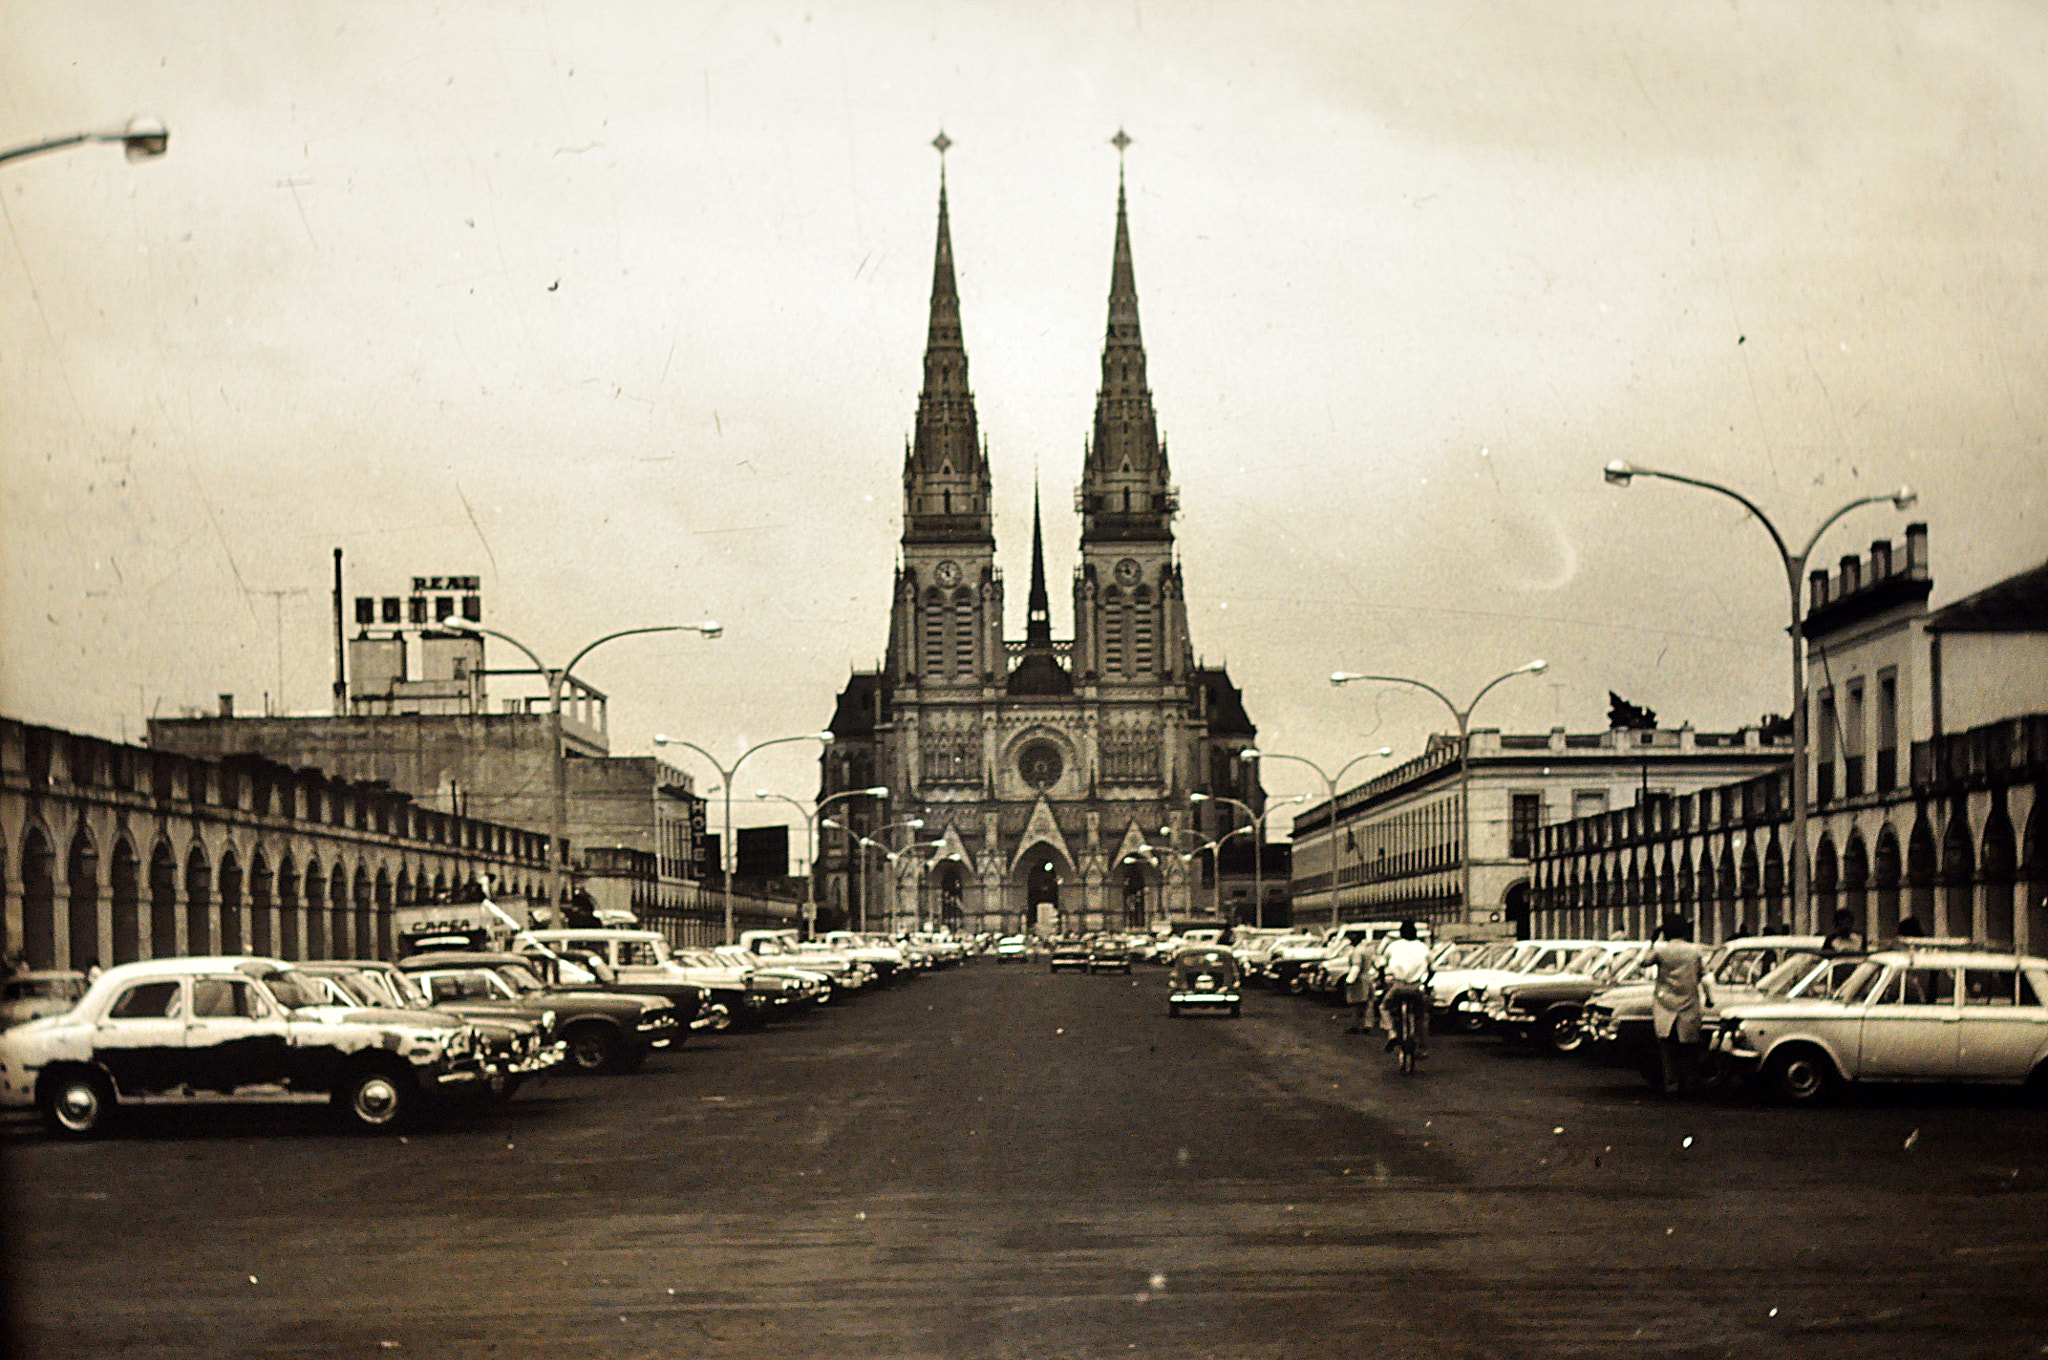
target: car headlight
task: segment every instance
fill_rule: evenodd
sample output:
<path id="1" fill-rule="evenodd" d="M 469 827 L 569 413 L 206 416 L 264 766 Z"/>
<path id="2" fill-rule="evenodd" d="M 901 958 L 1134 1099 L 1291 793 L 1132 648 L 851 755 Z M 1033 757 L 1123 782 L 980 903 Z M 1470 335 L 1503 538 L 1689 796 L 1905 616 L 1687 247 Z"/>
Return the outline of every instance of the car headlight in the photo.
<path id="1" fill-rule="evenodd" d="M 541 1014 L 540 1021 L 543 1034 L 551 1034 L 555 1031 L 557 1016 L 555 1010 L 547 1009 Z"/>

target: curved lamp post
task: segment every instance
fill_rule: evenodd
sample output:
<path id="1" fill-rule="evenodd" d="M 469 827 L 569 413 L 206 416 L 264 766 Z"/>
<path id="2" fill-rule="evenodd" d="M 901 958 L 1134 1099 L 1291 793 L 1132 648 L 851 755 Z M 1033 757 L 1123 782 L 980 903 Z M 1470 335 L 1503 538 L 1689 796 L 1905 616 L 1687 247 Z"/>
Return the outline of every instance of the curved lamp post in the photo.
<path id="1" fill-rule="evenodd" d="M 1542 674 L 1547 668 L 1547 662 L 1538 659 L 1508 671 L 1487 682 L 1462 710 L 1436 687 L 1421 681 L 1405 677 L 1334 672 L 1329 678 L 1333 687 L 1359 681 L 1402 684 L 1428 692 L 1444 704 L 1456 721 L 1459 739 L 1459 783 L 1461 810 L 1461 911 L 1469 918 L 1472 912 L 1473 820 L 1470 801 L 1469 722 L 1472 713 L 1490 690 L 1507 680 L 1526 674 Z M 1332 832 L 1334 849 L 1335 811 L 1332 805 Z"/>
<path id="2" fill-rule="evenodd" d="M 133 119 L 122 128 L 85 131 L 12 148 L 0 150 L 0 163 L 57 151 L 88 143 L 121 143 L 128 161 L 138 161 L 160 157 L 166 153 L 169 134 L 162 120 L 143 115 Z"/>
<path id="3" fill-rule="evenodd" d="M 1265 818 L 1281 806 L 1306 802 L 1306 795 L 1294 795 L 1277 799 L 1268 799 L 1266 810 L 1255 813 L 1248 803 L 1234 798 L 1197 792 L 1189 794 L 1190 803 L 1213 801 L 1230 804 L 1245 812 L 1253 827 L 1255 910 L 1255 926 L 1264 928 L 1264 907 L 1262 889 L 1262 872 Z M 1384 748 L 1379 754 L 1391 754 L 1391 748 Z M 1334 876 L 1333 872 L 1333 906 L 1334 902 Z"/>
<path id="4" fill-rule="evenodd" d="M 1645 467 L 1616 459 L 1608 463 L 1602 472 L 1607 483 L 1625 488 L 1637 477 L 1666 480 L 1717 493 L 1738 502 L 1766 529 L 1778 551 L 1786 576 L 1790 606 L 1793 741 L 1791 902 L 1795 921 L 1815 930 L 1808 893 L 1810 867 L 1807 855 L 1809 770 L 1807 760 L 1809 726 L 1805 696 L 1805 669 L 1801 611 L 1801 589 L 1808 559 L 1825 531 L 1848 513 L 1863 506 L 1888 502 L 1901 513 L 1917 504 L 1917 493 L 1904 483 L 1891 492 L 1851 499 L 1825 518 L 1796 555 L 1778 529 L 1756 504 L 1735 490 L 1710 481 Z"/>
<path id="5" fill-rule="evenodd" d="M 1324 781 L 1327 792 L 1331 819 L 1331 845 L 1332 861 L 1330 915 L 1330 924 L 1337 924 L 1337 874 L 1338 862 L 1335 833 L 1335 806 L 1338 782 L 1353 766 L 1367 759 L 1384 757 L 1392 754 L 1392 747 L 1382 747 L 1355 756 L 1341 766 L 1333 777 L 1316 762 L 1306 757 L 1281 753 L 1266 752 L 1253 748 L 1246 748 L 1239 753 L 1242 758 L 1255 760 L 1278 759 L 1304 764 L 1316 772 Z"/>
<path id="6" fill-rule="evenodd" d="M 734 944 L 736 939 L 732 882 L 737 861 L 736 847 L 733 843 L 731 819 L 733 781 L 737 771 L 747 758 L 761 750 L 774 745 L 815 740 L 829 746 L 835 738 L 829 730 L 770 739 L 756 744 L 746 750 L 727 767 L 703 747 L 691 742 L 658 734 L 652 739 L 656 746 L 679 746 L 695 752 L 717 769 L 723 780 L 723 825 L 721 845 L 721 869 L 725 944 Z"/>
<path id="7" fill-rule="evenodd" d="M 755 791 L 756 800 L 778 800 L 790 804 L 804 817 L 806 829 L 806 899 L 805 912 L 808 932 L 815 933 L 816 921 L 815 879 L 817 851 L 817 817 L 830 803 L 851 797 L 864 796 L 887 798 L 890 791 L 887 786 L 874 786 L 865 788 L 846 790 L 817 801 L 813 809 L 807 809 L 803 803 L 787 795 L 764 789 Z"/>
<path id="8" fill-rule="evenodd" d="M 868 928 L 866 908 L 868 899 L 866 872 L 866 851 L 871 847 L 881 851 L 893 862 L 895 855 L 883 841 L 860 834 L 848 825 L 829 818 L 822 818 L 821 825 L 844 831 L 854 837 L 859 858 L 860 890 L 858 904 L 858 929 L 864 934 Z M 921 829 L 924 825 L 923 818 L 914 818 L 877 828 L 876 837 L 883 836 L 890 830 L 902 827 Z"/>
<path id="9" fill-rule="evenodd" d="M 509 634 L 477 625 L 448 620 L 441 627 L 464 635 L 496 637 L 520 650 L 545 678 L 548 689 L 551 750 L 553 754 L 553 807 L 551 817 L 551 910 L 560 911 L 564 903 L 567 827 L 567 759 L 563 734 L 561 709 L 563 688 L 575 666 L 600 645 L 624 637 L 665 632 L 694 632 L 709 640 L 722 637 L 722 626 L 714 621 L 683 625 L 666 625 L 623 630 L 600 637 L 576 652 L 566 666 L 556 669 L 547 667 L 533 650 Z"/>

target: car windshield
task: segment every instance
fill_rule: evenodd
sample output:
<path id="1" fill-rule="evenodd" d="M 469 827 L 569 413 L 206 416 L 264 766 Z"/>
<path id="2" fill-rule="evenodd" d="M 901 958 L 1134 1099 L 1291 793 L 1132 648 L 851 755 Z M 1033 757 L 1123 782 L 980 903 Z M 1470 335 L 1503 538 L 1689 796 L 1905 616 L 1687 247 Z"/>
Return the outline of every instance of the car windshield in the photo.
<path id="1" fill-rule="evenodd" d="M 1784 996 L 1790 993 L 1794 986 L 1805 979 L 1822 956 L 1811 951 L 1792 951 L 1784 955 L 1781 962 L 1760 977 L 1754 984 L 1759 992 L 1767 996 Z"/>
<path id="2" fill-rule="evenodd" d="M 82 994 L 82 980 L 75 986 L 72 979 L 54 978 L 28 979 L 7 982 L 4 992 L 4 1000 L 15 1000 L 47 998 L 73 999 Z"/>
<path id="3" fill-rule="evenodd" d="M 1641 946 L 1633 946 L 1613 953 L 1594 974 L 1596 978 L 1609 982 L 1619 982 L 1639 974 L 1646 954 Z"/>
<path id="4" fill-rule="evenodd" d="M 1582 950 L 1572 956 L 1565 966 L 1566 971 L 1578 973 L 1589 973 L 1605 963 L 1610 954 L 1604 947 L 1594 946 Z"/>
<path id="5" fill-rule="evenodd" d="M 521 964 L 500 964 L 493 973 L 504 982 L 511 992 L 523 994 L 539 992 L 545 990 L 542 985 L 527 968 Z"/>
<path id="6" fill-rule="evenodd" d="M 334 1004 L 331 993 L 321 979 L 290 972 L 278 972 L 267 975 L 263 980 L 269 991 L 281 1005 L 288 1009 Z"/>
<path id="7" fill-rule="evenodd" d="M 1847 978 L 1838 982 L 1830 994 L 1832 999 L 1846 1003 L 1864 1000 L 1886 970 L 1883 963 L 1866 960 L 1856 965 Z"/>

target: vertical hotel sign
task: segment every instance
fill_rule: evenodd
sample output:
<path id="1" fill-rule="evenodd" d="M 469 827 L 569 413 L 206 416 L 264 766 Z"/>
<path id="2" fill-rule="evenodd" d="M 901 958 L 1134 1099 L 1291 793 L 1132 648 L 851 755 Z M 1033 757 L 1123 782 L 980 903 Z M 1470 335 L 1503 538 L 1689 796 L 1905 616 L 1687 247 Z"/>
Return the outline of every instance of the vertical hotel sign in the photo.
<path id="1" fill-rule="evenodd" d="M 479 577 L 474 575 L 424 575 L 411 577 L 410 596 L 355 597 L 355 613 L 358 626 L 424 627 L 442 625 L 456 618 L 468 623 L 481 623 L 483 616 Z"/>

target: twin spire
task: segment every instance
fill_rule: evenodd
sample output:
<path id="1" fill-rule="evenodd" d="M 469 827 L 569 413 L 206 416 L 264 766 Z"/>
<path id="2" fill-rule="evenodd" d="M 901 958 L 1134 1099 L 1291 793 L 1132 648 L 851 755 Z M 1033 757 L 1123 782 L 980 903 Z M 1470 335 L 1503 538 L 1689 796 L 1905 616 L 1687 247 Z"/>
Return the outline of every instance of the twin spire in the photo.
<path id="1" fill-rule="evenodd" d="M 988 459 L 980 440 L 967 367 L 952 247 L 943 156 L 952 143 L 942 131 L 933 143 L 941 155 L 937 237 L 924 372 L 914 436 L 905 465 L 905 543 L 944 541 L 993 542 Z M 1084 539 L 1170 539 L 1173 498 L 1146 370 L 1138 308 L 1123 169 L 1120 165 L 1108 319 L 1092 437 L 1087 446 L 1080 497 L 1084 516 Z M 1111 141 L 1121 156 L 1132 140 L 1121 129 Z M 1034 546 L 1034 578 L 1043 574 Z M 1039 536 L 1034 502 L 1034 541 Z"/>

